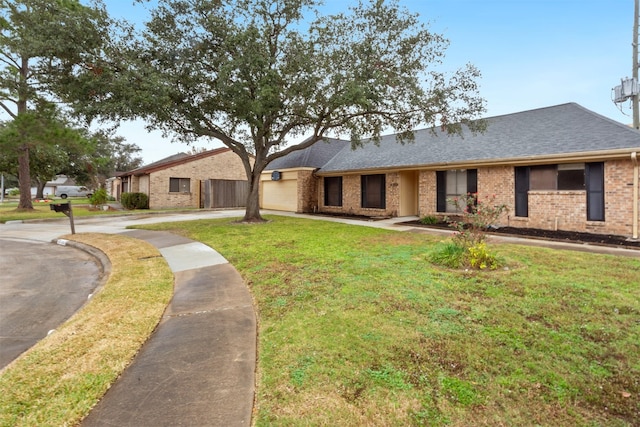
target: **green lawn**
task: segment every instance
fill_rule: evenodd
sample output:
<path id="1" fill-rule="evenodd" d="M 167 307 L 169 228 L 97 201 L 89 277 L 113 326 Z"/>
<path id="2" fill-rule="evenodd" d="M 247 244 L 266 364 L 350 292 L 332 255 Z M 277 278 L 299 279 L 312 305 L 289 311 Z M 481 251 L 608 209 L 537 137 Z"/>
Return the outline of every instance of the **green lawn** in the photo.
<path id="1" fill-rule="evenodd" d="M 428 255 L 441 237 L 391 231 L 319 221 L 273 216 L 267 224 L 241 225 L 225 220 L 162 224 L 146 228 L 170 230 L 208 244 L 228 259 L 242 273 L 255 298 L 259 319 L 259 354 L 256 425 L 374 425 L 395 426 L 418 425 L 495 425 L 614 426 L 637 425 L 640 414 L 640 259 L 509 245 L 490 246 L 509 266 L 494 272 L 453 271 L 430 264 Z"/>
<path id="2" fill-rule="evenodd" d="M 74 217 L 80 217 L 108 215 L 117 215 L 162 212 L 171 212 L 172 209 L 156 210 L 126 210 L 122 211 L 118 210 L 110 210 L 106 211 L 97 209 L 90 206 L 88 198 L 81 198 L 55 199 L 50 202 L 33 202 L 34 211 L 25 212 L 17 210 L 18 202 L 13 200 L 0 204 L 0 223 L 15 220 L 54 219 L 66 219 L 65 213 L 56 212 L 51 210 L 50 204 L 67 203 L 71 201 Z M 192 209 L 179 208 L 181 209 L 173 209 L 175 211 L 196 210 Z"/>

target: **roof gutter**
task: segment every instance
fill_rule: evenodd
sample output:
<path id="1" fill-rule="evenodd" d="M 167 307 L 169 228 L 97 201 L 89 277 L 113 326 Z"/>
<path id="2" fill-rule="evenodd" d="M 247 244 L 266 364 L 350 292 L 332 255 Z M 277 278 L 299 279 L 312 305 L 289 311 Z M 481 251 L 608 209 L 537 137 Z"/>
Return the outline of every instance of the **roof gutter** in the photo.
<path id="1" fill-rule="evenodd" d="M 631 158 L 633 165 L 633 225 L 633 229 L 632 240 L 638 240 L 638 230 L 639 214 L 638 210 L 639 200 L 639 168 L 637 156 L 637 152 L 631 152 Z"/>

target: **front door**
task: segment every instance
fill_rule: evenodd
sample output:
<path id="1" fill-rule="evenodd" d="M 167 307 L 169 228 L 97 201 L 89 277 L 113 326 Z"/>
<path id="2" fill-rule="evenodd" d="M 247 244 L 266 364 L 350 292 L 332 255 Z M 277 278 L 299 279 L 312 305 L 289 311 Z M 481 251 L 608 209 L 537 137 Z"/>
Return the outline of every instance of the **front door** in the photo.
<path id="1" fill-rule="evenodd" d="M 407 171 L 400 173 L 400 203 L 398 216 L 413 216 L 418 215 L 418 171 Z"/>

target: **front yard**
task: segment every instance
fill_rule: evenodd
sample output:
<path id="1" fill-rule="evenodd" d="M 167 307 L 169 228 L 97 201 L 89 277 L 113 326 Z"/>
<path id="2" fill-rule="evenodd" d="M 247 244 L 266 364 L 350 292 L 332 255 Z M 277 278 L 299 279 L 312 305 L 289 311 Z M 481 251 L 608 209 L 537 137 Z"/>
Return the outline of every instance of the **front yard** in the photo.
<path id="1" fill-rule="evenodd" d="M 635 425 L 640 418 L 640 259 L 509 245 L 492 245 L 492 249 L 507 263 L 508 268 L 490 272 L 456 271 L 436 266 L 427 261 L 440 237 L 387 231 L 327 222 L 274 216 L 269 223 L 257 225 L 234 224 L 227 220 L 174 223 L 147 227 L 172 231 L 210 245 L 228 259 L 245 278 L 255 298 L 259 319 L 259 362 L 257 392 L 256 425 L 494 425 Z"/>

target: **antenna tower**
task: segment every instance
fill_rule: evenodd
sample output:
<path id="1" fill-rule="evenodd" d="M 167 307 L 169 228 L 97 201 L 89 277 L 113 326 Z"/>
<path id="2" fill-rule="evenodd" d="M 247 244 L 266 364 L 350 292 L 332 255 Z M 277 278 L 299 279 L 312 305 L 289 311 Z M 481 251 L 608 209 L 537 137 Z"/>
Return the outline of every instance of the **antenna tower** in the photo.
<path id="1" fill-rule="evenodd" d="M 633 50 L 632 61 L 632 77 L 621 79 L 621 84 L 613 88 L 613 102 L 617 104 L 630 100 L 632 108 L 633 126 L 636 129 L 640 129 L 640 110 L 639 105 L 640 97 L 640 93 L 638 81 L 638 72 L 639 68 L 638 57 L 638 32 L 640 8 L 640 0 L 634 0 L 634 14 L 633 35 L 632 46 Z"/>

